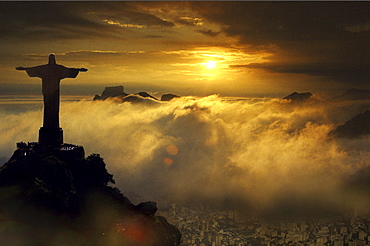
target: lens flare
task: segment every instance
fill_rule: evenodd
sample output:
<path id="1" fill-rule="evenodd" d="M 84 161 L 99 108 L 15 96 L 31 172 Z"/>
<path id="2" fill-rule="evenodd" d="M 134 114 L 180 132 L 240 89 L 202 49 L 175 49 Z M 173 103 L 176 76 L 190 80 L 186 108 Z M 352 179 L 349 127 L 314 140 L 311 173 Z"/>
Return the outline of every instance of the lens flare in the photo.
<path id="1" fill-rule="evenodd" d="M 164 159 L 164 164 L 168 166 L 172 165 L 173 164 L 173 160 L 167 157 L 165 158 Z"/>
<path id="2" fill-rule="evenodd" d="M 152 245 L 149 243 L 153 243 L 151 241 L 150 231 L 148 231 L 148 228 L 143 225 L 135 223 L 136 222 L 128 222 L 123 223 L 117 223 L 115 228 L 117 233 L 127 242 L 131 245 L 133 244 L 136 245 Z"/>
<path id="3" fill-rule="evenodd" d="M 167 153 L 171 155 L 177 155 L 178 151 L 178 150 L 177 146 L 173 145 L 168 145 L 166 148 Z"/>

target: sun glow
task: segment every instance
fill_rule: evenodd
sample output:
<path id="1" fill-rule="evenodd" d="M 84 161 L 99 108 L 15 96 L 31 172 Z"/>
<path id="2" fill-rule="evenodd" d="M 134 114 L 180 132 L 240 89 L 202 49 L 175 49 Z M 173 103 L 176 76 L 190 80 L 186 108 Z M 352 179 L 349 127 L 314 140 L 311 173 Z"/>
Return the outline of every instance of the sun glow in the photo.
<path id="1" fill-rule="evenodd" d="M 212 69 L 216 67 L 216 61 L 209 61 L 205 63 L 205 65 L 208 69 Z"/>
<path id="2" fill-rule="evenodd" d="M 219 82 L 227 80 L 230 81 L 237 81 L 243 73 L 243 79 L 245 79 L 245 70 L 244 66 L 253 63 L 265 63 L 269 54 L 263 53 L 250 54 L 244 50 L 238 47 L 232 48 L 206 47 L 202 47 L 191 50 L 184 50 L 162 51 L 160 53 L 168 56 L 180 58 L 177 60 L 172 60 L 170 71 L 172 76 L 176 75 L 180 78 L 185 78 L 191 81 L 208 81 Z M 250 77 L 251 73 L 247 76 Z"/>

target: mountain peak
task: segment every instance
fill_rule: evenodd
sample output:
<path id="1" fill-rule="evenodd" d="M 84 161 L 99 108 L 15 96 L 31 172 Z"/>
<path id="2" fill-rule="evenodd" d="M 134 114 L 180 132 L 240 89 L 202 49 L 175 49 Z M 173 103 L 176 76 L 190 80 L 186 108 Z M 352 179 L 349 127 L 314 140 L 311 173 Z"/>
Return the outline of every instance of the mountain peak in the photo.
<path id="1" fill-rule="evenodd" d="M 308 92 L 304 93 L 293 92 L 293 93 L 283 98 L 284 99 L 295 101 L 304 101 L 309 99 L 313 96 L 312 93 Z"/>

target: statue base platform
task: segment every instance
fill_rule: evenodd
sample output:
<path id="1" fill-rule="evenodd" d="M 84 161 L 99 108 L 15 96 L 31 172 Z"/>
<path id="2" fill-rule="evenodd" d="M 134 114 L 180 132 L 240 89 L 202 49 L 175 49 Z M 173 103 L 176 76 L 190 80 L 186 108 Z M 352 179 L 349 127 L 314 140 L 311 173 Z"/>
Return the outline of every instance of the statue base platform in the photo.
<path id="1" fill-rule="evenodd" d="M 39 142 L 28 142 L 27 144 L 23 142 L 17 143 L 17 149 L 14 153 L 10 160 L 14 159 L 18 159 L 18 160 L 32 156 L 54 156 L 62 160 L 69 161 L 74 159 L 78 159 L 85 158 L 85 152 L 83 147 L 78 145 L 63 143 L 63 132 L 62 128 L 41 127 L 39 131 Z"/>
<path id="2" fill-rule="evenodd" d="M 81 159 L 85 158 L 85 152 L 83 146 L 80 146 L 72 144 L 61 144 L 60 147 L 54 147 L 50 145 L 45 146 L 37 142 L 29 142 L 27 143 L 21 142 L 17 144 L 17 149 L 12 156 L 9 161 L 13 159 L 20 160 L 24 158 L 28 158 L 31 156 L 54 156 L 61 160 L 70 161 L 76 159 Z"/>
<path id="3" fill-rule="evenodd" d="M 39 143 L 40 145 L 49 146 L 60 147 L 63 143 L 63 132 L 62 128 L 61 128 L 41 127 L 39 131 Z"/>

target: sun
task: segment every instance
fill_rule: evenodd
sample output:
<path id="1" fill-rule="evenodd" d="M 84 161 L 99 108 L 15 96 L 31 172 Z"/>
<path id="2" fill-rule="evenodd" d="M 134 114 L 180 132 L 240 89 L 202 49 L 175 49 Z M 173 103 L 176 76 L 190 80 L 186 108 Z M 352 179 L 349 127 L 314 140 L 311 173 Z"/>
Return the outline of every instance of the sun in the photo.
<path id="1" fill-rule="evenodd" d="M 216 67 L 216 61 L 209 61 L 205 63 L 205 65 L 208 69 L 212 69 Z"/>

